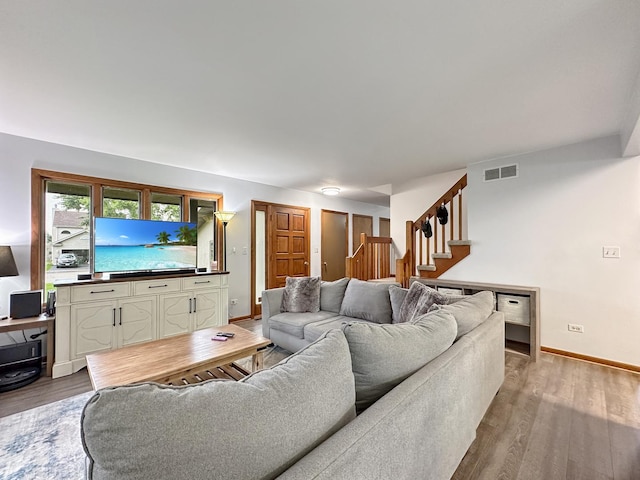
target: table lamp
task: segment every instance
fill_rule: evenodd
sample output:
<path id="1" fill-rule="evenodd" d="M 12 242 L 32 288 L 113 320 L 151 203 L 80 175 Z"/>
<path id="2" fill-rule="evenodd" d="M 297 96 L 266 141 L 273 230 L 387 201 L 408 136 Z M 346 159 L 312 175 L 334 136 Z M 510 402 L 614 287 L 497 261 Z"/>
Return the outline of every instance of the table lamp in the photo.
<path id="1" fill-rule="evenodd" d="M 0 277 L 17 276 L 19 275 L 15 261 L 10 246 L 0 246 Z M 4 315 L 2 318 L 3 319 L 7 318 Z"/>

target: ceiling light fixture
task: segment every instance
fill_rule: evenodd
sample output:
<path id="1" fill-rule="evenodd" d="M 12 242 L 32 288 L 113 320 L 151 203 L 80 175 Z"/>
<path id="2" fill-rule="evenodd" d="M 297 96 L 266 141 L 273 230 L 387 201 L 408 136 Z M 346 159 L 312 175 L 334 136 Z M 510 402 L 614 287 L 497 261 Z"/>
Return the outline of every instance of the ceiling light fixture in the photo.
<path id="1" fill-rule="evenodd" d="M 325 187 L 321 189 L 321 192 L 325 195 L 331 196 L 335 196 L 339 194 L 340 192 L 340 188 L 336 187 Z"/>

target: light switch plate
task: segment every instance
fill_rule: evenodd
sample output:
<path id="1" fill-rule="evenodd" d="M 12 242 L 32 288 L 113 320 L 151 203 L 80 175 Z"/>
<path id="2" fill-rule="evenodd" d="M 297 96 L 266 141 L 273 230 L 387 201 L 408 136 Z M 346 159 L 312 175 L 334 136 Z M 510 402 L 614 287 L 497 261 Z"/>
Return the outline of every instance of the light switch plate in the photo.
<path id="1" fill-rule="evenodd" d="M 620 258 L 620 247 L 618 246 L 603 246 L 603 258 Z"/>

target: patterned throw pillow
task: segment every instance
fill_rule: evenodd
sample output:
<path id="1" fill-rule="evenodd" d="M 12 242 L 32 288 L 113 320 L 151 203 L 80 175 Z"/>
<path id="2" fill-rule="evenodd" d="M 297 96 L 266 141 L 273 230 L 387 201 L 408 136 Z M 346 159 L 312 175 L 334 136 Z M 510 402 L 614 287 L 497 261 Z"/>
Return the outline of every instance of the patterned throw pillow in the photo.
<path id="1" fill-rule="evenodd" d="M 413 319 L 428 312 L 429 308 L 435 304 L 443 305 L 449 303 L 447 296 L 415 280 L 411 285 L 401 306 L 398 318 L 398 323 L 409 322 Z"/>
<path id="2" fill-rule="evenodd" d="M 320 309 L 320 294 L 321 282 L 320 277 L 287 277 L 282 299 L 281 312 L 290 312 L 294 313 L 311 312 L 318 312 Z"/>

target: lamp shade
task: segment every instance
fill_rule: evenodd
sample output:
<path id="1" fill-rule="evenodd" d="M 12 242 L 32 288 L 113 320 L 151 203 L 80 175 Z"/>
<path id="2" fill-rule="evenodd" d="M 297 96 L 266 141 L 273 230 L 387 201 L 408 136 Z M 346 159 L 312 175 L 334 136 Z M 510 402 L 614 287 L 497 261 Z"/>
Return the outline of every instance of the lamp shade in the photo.
<path id="1" fill-rule="evenodd" d="M 235 216 L 236 212 L 226 211 L 216 211 L 214 213 L 216 217 L 219 220 L 226 224 L 227 223 Z"/>
<path id="2" fill-rule="evenodd" d="M 0 246 L 0 277 L 15 276 L 19 275 L 13 255 L 10 246 Z"/>

